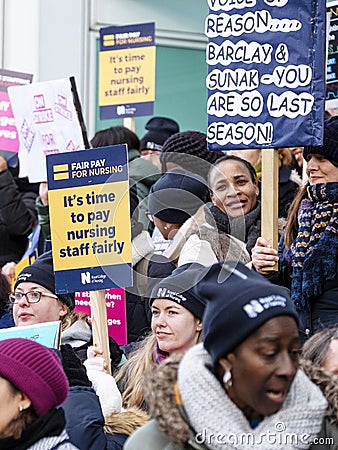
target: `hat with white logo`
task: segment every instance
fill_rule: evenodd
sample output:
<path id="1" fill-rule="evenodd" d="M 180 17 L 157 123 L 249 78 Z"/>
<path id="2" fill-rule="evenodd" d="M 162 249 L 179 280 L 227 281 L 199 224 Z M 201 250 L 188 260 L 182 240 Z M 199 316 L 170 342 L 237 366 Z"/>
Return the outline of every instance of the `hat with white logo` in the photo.
<path id="1" fill-rule="evenodd" d="M 273 284 L 261 275 L 238 262 L 215 263 L 196 287 L 197 292 L 207 303 L 203 320 L 203 338 L 204 346 L 211 356 L 214 363 L 231 352 L 248 337 L 266 322 L 272 318 L 285 315 L 293 317 L 298 325 L 298 317 L 287 288 Z"/>
<path id="2" fill-rule="evenodd" d="M 149 302 L 150 307 L 155 299 L 166 299 L 171 300 L 189 310 L 196 318 L 201 320 L 205 309 L 205 302 L 198 294 L 195 290 L 195 281 L 194 283 L 195 276 L 199 276 L 200 270 L 205 270 L 205 266 L 200 266 L 199 270 L 198 264 L 194 264 L 194 269 L 190 268 L 189 265 L 183 266 L 177 269 L 168 277 L 161 280 L 152 291 Z"/>

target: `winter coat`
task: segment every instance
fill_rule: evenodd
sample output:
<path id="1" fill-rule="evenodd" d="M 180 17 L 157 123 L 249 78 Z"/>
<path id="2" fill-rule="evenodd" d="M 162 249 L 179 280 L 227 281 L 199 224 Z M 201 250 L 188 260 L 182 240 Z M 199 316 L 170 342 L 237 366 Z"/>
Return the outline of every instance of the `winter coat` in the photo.
<path id="1" fill-rule="evenodd" d="M 154 247 L 151 239 L 149 233 L 144 230 L 141 233 L 136 235 L 132 241 L 132 256 L 133 278 L 133 287 L 126 288 L 127 327 L 127 339 L 128 343 L 134 342 L 143 337 L 150 331 L 150 322 L 148 312 L 147 293 L 150 292 L 157 279 L 169 276 L 176 266 L 162 256 L 153 254 Z"/>
<path id="2" fill-rule="evenodd" d="M 11 437 L 0 439 L 0 448 L 3 450 L 78 450 L 78 448 L 71 442 L 68 434 L 64 427 L 65 427 L 65 419 L 64 412 L 61 408 L 57 409 L 54 408 L 44 416 L 40 417 L 26 428 L 19 439 L 15 439 Z"/>
<path id="3" fill-rule="evenodd" d="M 69 394 L 62 406 L 65 412 L 66 422 L 66 429 L 72 442 L 76 445 L 79 450 L 102 450 L 106 449 L 107 441 L 104 431 L 104 418 L 101 409 L 99 399 L 92 388 L 81 386 L 74 386 L 70 388 Z"/>
<path id="4" fill-rule="evenodd" d="M 35 200 L 37 193 L 33 191 L 28 191 L 29 183 L 26 183 L 25 190 L 20 191 L 19 187 L 9 169 L 0 173 L 0 240 L 1 244 L 0 259 L 0 267 L 11 261 L 18 262 L 24 253 L 27 245 L 29 235 L 38 221 L 35 206 Z"/>
<path id="5" fill-rule="evenodd" d="M 160 366 L 146 377 L 144 393 L 154 419 L 134 433 L 125 444 L 125 450 L 137 450 L 144 448 L 155 450 L 206 449 L 234 449 L 243 450 L 250 447 L 263 450 L 282 449 L 306 449 L 317 450 L 317 448 L 338 449 L 338 441 L 319 447 L 310 443 L 316 439 L 335 436 L 337 431 L 336 426 L 330 424 L 325 415 L 327 403 L 320 391 L 306 376 L 302 371 L 298 371 L 282 408 L 272 416 L 264 418 L 256 428 L 252 429 L 243 414 L 229 398 L 220 383 L 207 367 L 211 363 L 211 359 L 200 343 L 186 352 L 184 356 L 174 355 L 164 365 Z M 283 431 L 306 437 L 310 445 L 287 445 L 282 441 L 272 445 L 267 442 L 257 441 L 255 445 L 244 445 L 237 442 L 232 445 L 233 441 L 228 443 L 211 440 L 216 436 L 239 436 L 246 433 L 259 438 L 268 430 L 276 431 L 275 423 L 283 423 Z"/>

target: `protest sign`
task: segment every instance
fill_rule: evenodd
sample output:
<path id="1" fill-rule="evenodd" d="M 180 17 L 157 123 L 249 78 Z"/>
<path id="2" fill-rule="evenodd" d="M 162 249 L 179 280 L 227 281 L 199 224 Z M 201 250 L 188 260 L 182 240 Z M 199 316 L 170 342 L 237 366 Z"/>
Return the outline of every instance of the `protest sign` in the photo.
<path id="1" fill-rule="evenodd" d="M 131 261 L 131 242 L 127 146 L 123 145 L 99 148 L 64 154 L 47 155 L 47 166 L 49 193 L 49 206 L 56 289 L 56 293 L 63 293 L 87 290 L 101 290 L 114 287 L 132 286 Z"/>
<path id="2" fill-rule="evenodd" d="M 30 84 L 34 75 L 28 74 L 1 69 L 0 70 L 0 155 L 6 159 L 9 166 L 16 166 L 18 162 L 17 155 L 19 148 L 19 139 L 11 104 L 8 93 L 8 87 L 13 86 Z"/>
<path id="3" fill-rule="evenodd" d="M 52 348 L 60 348 L 61 321 L 54 321 L 52 322 L 47 322 L 24 326 L 16 327 L 9 328 L 0 330 L 0 340 L 8 339 L 13 338 L 23 338 L 33 340 L 47 347 Z"/>
<path id="4" fill-rule="evenodd" d="M 89 146 L 84 126 L 80 122 L 79 113 L 81 109 L 75 87 L 75 81 L 72 77 L 50 81 L 30 84 L 26 86 L 10 87 L 8 90 L 19 134 L 20 144 L 19 156 L 20 164 L 20 175 L 27 175 L 31 182 L 42 182 L 47 180 L 46 167 L 46 155 L 75 151 Z"/>
<path id="5" fill-rule="evenodd" d="M 209 40 L 206 55 L 208 66 L 208 73 L 206 81 L 208 92 L 207 110 L 208 114 L 208 147 L 213 150 L 220 149 L 260 148 L 313 145 L 321 145 L 323 136 L 324 99 L 325 85 L 325 3 L 318 0 L 301 0 L 292 2 L 287 0 L 208 0 L 209 12 L 205 22 L 205 32 Z"/>
<path id="6" fill-rule="evenodd" d="M 155 96 L 155 58 L 156 52 L 154 34 L 154 23 L 145 23 L 118 27 L 114 26 L 100 29 L 99 77 L 99 97 L 100 119 L 120 118 L 147 115 L 152 115 Z"/>
<path id="7" fill-rule="evenodd" d="M 336 0 L 327 3 L 328 22 L 328 49 L 326 85 L 326 109 L 332 109 L 338 107 L 338 1 Z"/>
<path id="8" fill-rule="evenodd" d="M 126 312 L 126 303 L 125 290 L 122 288 L 116 288 L 114 289 L 109 289 L 105 290 L 105 296 L 107 312 L 107 318 L 108 334 L 120 345 L 127 345 Z M 84 291 L 82 292 L 77 292 L 75 298 L 75 310 L 89 315 L 89 321 L 91 320 L 90 297 L 90 291 Z"/>

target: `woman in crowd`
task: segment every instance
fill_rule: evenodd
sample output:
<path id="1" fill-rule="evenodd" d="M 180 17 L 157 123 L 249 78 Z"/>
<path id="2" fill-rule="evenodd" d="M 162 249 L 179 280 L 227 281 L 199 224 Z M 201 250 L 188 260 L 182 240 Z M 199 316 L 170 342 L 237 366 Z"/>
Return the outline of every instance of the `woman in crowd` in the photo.
<path id="1" fill-rule="evenodd" d="M 291 286 L 291 294 L 300 318 L 300 328 L 302 340 L 322 328 L 338 325 L 338 304 L 337 300 L 338 286 L 338 275 L 337 271 L 338 257 L 338 126 L 338 117 L 333 117 L 325 121 L 324 128 L 324 142 L 322 147 L 304 147 L 304 158 L 308 161 L 307 168 L 308 183 L 300 190 L 290 208 L 284 239 L 280 244 L 279 257 L 276 250 L 271 248 L 265 238 L 259 237 L 252 253 L 253 266 L 259 272 L 264 273 L 264 268 L 273 266 L 279 261 L 279 268 L 278 272 L 270 276 L 271 281 L 287 286 Z"/>
<path id="2" fill-rule="evenodd" d="M 333 428 L 324 418 L 327 403 L 319 388 L 314 385 L 298 367 L 299 339 L 297 326 L 298 318 L 287 289 L 273 284 L 241 264 L 214 264 L 197 286 L 197 293 L 207 301 L 203 322 L 203 343 L 193 347 L 185 353 L 179 363 L 170 360 L 148 375 L 145 384 L 145 397 L 154 419 L 134 433 L 124 446 L 126 450 L 145 448 L 156 450 L 164 449 L 168 450 L 188 448 L 201 449 L 316 449 L 322 447 L 311 444 L 318 438 L 331 436 Z M 337 443 L 326 446 L 326 449 L 337 448 Z M 290 440 L 290 435 L 295 436 L 295 440 Z"/>
<path id="3" fill-rule="evenodd" d="M 31 340 L 17 338 L 0 341 L 0 378 L 1 400 L 0 449 L 16 450 L 31 449 L 47 450 L 56 449 L 69 450 L 78 448 L 70 443 L 68 435 L 65 429 L 66 422 L 63 410 L 57 407 L 67 398 L 69 388 L 68 381 L 58 357 L 53 351 Z"/>
<path id="4" fill-rule="evenodd" d="M 258 199 L 259 193 L 258 182 L 254 168 L 247 161 L 235 156 L 225 156 L 217 160 L 210 170 L 208 177 L 208 181 L 212 203 L 208 203 L 208 213 L 206 216 L 207 221 L 212 224 L 216 224 L 218 230 L 231 235 L 244 242 L 249 254 L 261 232 L 261 212 L 260 203 Z"/>
<path id="5" fill-rule="evenodd" d="M 86 353 L 88 346 L 92 345 L 92 333 L 91 328 L 87 320 L 87 316 L 74 312 L 75 302 L 75 294 L 55 294 L 55 280 L 53 268 L 52 256 L 51 252 L 47 252 L 39 257 L 34 263 L 23 269 L 18 276 L 14 286 L 14 292 L 9 296 L 10 300 L 13 305 L 13 315 L 15 326 L 21 326 L 32 325 L 45 322 L 61 320 L 61 344 L 69 344 L 75 349 L 76 353 L 83 362 L 86 358 Z M 116 369 L 121 360 L 122 352 L 114 341 L 110 339 L 110 345 L 112 369 Z"/>
<path id="6" fill-rule="evenodd" d="M 144 373 L 152 369 L 163 361 L 170 355 L 176 352 L 183 352 L 200 340 L 202 327 L 202 317 L 205 304 L 192 290 L 193 283 L 192 270 L 188 268 L 184 271 L 182 267 L 177 274 L 175 270 L 172 275 L 160 281 L 154 288 L 150 297 L 150 304 L 152 316 L 151 322 L 152 334 L 142 342 L 141 346 L 133 353 L 117 374 L 116 379 L 123 394 L 123 404 L 125 408 L 136 407 L 146 408 L 143 397 L 142 386 Z"/>

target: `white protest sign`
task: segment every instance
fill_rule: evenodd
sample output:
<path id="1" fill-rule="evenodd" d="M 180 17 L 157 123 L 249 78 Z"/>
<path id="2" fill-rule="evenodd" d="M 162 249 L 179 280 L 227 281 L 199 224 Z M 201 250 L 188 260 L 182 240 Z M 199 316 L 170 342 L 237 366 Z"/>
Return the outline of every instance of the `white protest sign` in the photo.
<path id="1" fill-rule="evenodd" d="M 20 175 L 28 175 L 30 182 L 38 182 L 47 181 L 46 162 L 46 155 L 80 150 L 85 148 L 82 131 L 74 103 L 70 77 L 51 81 L 29 84 L 31 85 L 10 87 L 8 91 L 11 102 L 20 140 L 19 158 L 20 162 Z"/>

